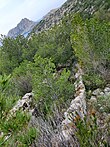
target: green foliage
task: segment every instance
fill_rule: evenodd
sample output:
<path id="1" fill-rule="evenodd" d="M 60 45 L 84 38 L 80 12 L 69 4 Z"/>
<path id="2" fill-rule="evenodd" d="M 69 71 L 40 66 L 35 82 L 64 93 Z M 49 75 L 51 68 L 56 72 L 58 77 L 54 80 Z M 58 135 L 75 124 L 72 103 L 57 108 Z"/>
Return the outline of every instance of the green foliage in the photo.
<path id="1" fill-rule="evenodd" d="M 96 147 L 103 146 L 105 147 L 106 145 L 107 147 L 109 146 L 107 141 L 105 137 L 103 137 L 104 135 L 104 133 L 102 129 L 101 130 L 97 122 L 97 117 L 93 115 L 88 116 L 90 115 L 86 116 L 84 120 L 85 121 L 78 121 L 76 125 L 77 125 L 77 130 L 76 135 L 80 144 L 81 147 L 87 147 L 85 146 L 93 147 L 98 146 Z M 109 128 L 105 128 L 108 129 L 108 131 L 106 132 L 107 134 L 105 135 L 108 135 L 109 131 Z"/>
<path id="2" fill-rule="evenodd" d="M 55 67 L 54 62 L 53 64 L 50 58 L 50 60 L 46 58 L 44 58 L 44 59 L 39 56 L 35 56 L 35 63 L 33 69 L 34 67 L 35 71 L 33 75 L 33 89 L 36 94 L 36 95 L 38 98 L 43 97 L 47 96 L 46 95 L 45 90 L 47 90 L 45 89 L 50 90 L 52 83 L 53 74 L 55 69 Z M 42 91 L 44 88 L 44 93 L 42 93 Z M 49 94 L 49 90 L 47 93 Z"/>
<path id="3" fill-rule="evenodd" d="M 72 46 L 70 40 L 70 35 L 72 28 L 71 22 L 72 18 L 72 15 L 69 16 L 64 18 L 62 22 L 57 26 L 56 26 L 51 29 L 50 30 L 41 32 L 41 33 L 32 35 L 30 39 L 24 38 L 23 36 L 19 36 L 16 38 L 15 39 L 11 38 L 4 38 L 2 42 L 3 42 L 3 45 L 0 50 L 0 57 L 1 55 L 0 62 L 0 73 L 2 74 L 6 73 L 7 74 L 12 73 L 13 69 L 17 67 L 25 60 L 32 61 L 33 63 L 33 58 L 36 53 L 42 57 L 52 58 L 55 64 L 61 63 L 65 63 L 72 55 L 73 57 L 73 51 Z"/>
<path id="4" fill-rule="evenodd" d="M 23 147 L 23 145 L 26 146 L 30 146 L 35 139 L 38 135 L 38 131 L 34 128 L 28 128 L 28 130 L 27 130 L 21 134 L 20 134 L 17 136 L 18 138 L 19 145 L 21 142 Z"/>
<path id="5" fill-rule="evenodd" d="M 97 143 L 95 142 L 97 135 L 98 132 L 97 131 L 98 127 L 97 129 L 97 125 L 96 118 L 95 117 L 91 117 L 89 121 L 89 124 L 85 118 L 84 122 L 82 121 L 77 122 L 77 126 L 78 130 L 77 132 L 77 136 L 79 140 L 81 147 L 90 146 L 90 147 L 97 146 Z"/>
<path id="6" fill-rule="evenodd" d="M 5 73 L 4 75 L 0 75 L 0 92 L 5 92 L 3 91 L 7 90 L 8 86 L 9 86 L 9 82 L 11 77 L 11 75 L 6 76 Z"/>
<path id="7" fill-rule="evenodd" d="M 98 97 L 97 101 L 98 101 L 96 105 L 97 110 L 101 112 L 103 112 L 110 113 L 110 95 L 109 94 L 107 95 Z M 102 108 L 102 109 L 101 110 L 101 108 Z"/>
<path id="8" fill-rule="evenodd" d="M 0 52 L 1 56 L 0 61 L 1 66 L 0 67 L 0 72 L 2 73 L 6 73 L 8 74 L 12 72 L 15 67 L 19 66 L 19 64 L 23 61 L 22 54 L 25 47 L 26 50 L 27 44 L 26 46 L 27 42 L 27 38 L 26 40 L 23 36 L 19 36 L 15 39 L 11 38 L 5 38 L 2 43 L 3 43 L 3 47 L 2 45 Z"/>
<path id="9" fill-rule="evenodd" d="M 0 118 L 2 119 L 12 107 L 14 103 L 15 103 L 18 98 L 15 93 L 14 95 L 13 95 L 10 90 L 12 87 L 10 82 L 11 78 L 11 75 L 8 76 L 4 75 L 0 75 Z"/>
<path id="10" fill-rule="evenodd" d="M 89 89 L 93 90 L 97 88 L 98 87 L 102 87 L 102 89 L 105 85 L 105 83 L 103 79 L 100 74 L 95 73 L 93 72 L 92 74 L 92 71 L 88 73 L 84 75 L 83 74 L 83 79 L 85 83 L 86 87 L 87 90 L 91 90 Z"/>
<path id="11" fill-rule="evenodd" d="M 71 19 L 72 21 L 71 17 L 73 16 L 68 17 L 70 18 L 67 17 L 66 19 L 66 16 L 60 25 L 56 26 L 51 29 L 47 31 L 44 31 L 36 35 L 33 35 L 31 39 L 31 42 L 34 43 L 34 47 L 36 48 L 37 52 L 37 54 L 44 58 L 46 57 L 51 58 L 53 59 L 54 63 L 58 64 L 59 63 L 65 63 L 73 54 L 73 52 L 70 40 L 71 24 Z"/>
<path id="12" fill-rule="evenodd" d="M 36 103 L 38 103 L 42 101 L 42 108 L 39 108 L 39 110 L 43 113 L 51 113 L 49 112 L 54 101 L 58 100 L 59 101 L 65 102 L 72 96 L 74 92 L 74 88 L 73 85 L 68 79 L 70 76 L 70 71 L 65 69 L 60 73 L 62 74 L 58 74 L 55 68 L 55 64 L 53 63 L 52 59 L 44 58 L 41 57 L 36 54 L 34 58 L 34 63 L 26 61 L 24 62 L 18 67 L 14 70 L 13 75 L 13 80 L 15 84 L 15 88 L 17 88 L 23 96 L 24 92 L 31 92 L 26 90 L 27 87 L 28 88 L 30 84 L 35 95 L 35 99 Z M 26 89 L 25 86 L 25 84 L 26 85 Z M 65 86 L 66 84 L 66 88 Z"/>
<path id="13" fill-rule="evenodd" d="M 55 66 L 51 59 L 44 58 L 40 58 L 42 57 L 36 55 L 35 58 L 35 63 L 34 68 L 33 66 L 35 72 L 33 74 L 33 79 L 32 77 L 33 83 L 33 90 L 35 94 L 35 98 L 38 103 L 40 102 L 38 101 L 42 102 L 42 108 L 39 108 L 41 112 L 46 114 L 51 113 L 51 109 L 54 101 L 62 99 L 63 101 L 63 102 L 69 99 L 73 94 L 73 84 L 72 84 L 68 81 L 69 75 L 70 77 L 70 72 L 65 70 L 62 72 L 60 76 L 55 73 Z M 66 84 L 66 88 L 65 86 Z"/>
<path id="14" fill-rule="evenodd" d="M 74 34 L 71 35 L 71 40 L 73 43 L 73 48 L 75 51 L 75 55 L 77 56 L 80 63 L 85 72 L 86 76 L 93 77 L 91 76 L 95 77 L 94 80 L 94 84 L 98 86 L 100 86 L 100 83 L 104 83 L 104 81 L 110 82 L 109 81 L 109 73 L 110 69 L 109 64 L 110 66 L 110 59 L 109 61 L 110 55 L 110 49 L 109 51 L 110 45 L 110 24 L 107 22 L 97 20 L 93 18 L 89 19 L 90 20 L 83 21 L 81 17 L 76 15 L 74 20 L 73 21 Z M 99 83 L 99 84 L 97 83 L 98 81 Z M 91 85 L 93 84 L 92 82 Z M 95 80 L 96 78 L 96 82 Z"/>
<path id="15" fill-rule="evenodd" d="M 0 96 L 0 119 L 5 118 L 3 117 L 7 117 L 6 116 L 9 111 L 14 105 L 15 103 L 19 98 L 17 95 L 8 95 L 8 96 L 4 94 L 1 93 Z"/>
<path id="16" fill-rule="evenodd" d="M 29 121 L 29 116 L 21 112 L 17 112 L 15 117 L 13 117 L 8 120 L 7 115 L 10 109 L 14 106 L 15 102 L 19 99 L 19 95 L 22 96 L 26 93 L 33 91 L 35 96 L 35 104 L 43 119 L 49 120 L 49 118 L 54 119 L 56 115 L 54 110 L 62 111 L 61 108 L 64 109 L 67 104 L 73 97 L 74 92 L 74 88 L 73 83 L 69 80 L 72 73 L 69 69 L 73 68 L 73 63 L 72 59 L 77 60 L 83 69 L 84 73 L 83 77 L 87 89 L 93 89 L 98 87 L 102 87 L 106 82 L 109 83 L 110 79 L 110 24 L 108 21 L 109 13 L 105 22 L 104 19 L 100 19 L 100 14 L 96 13 L 94 18 L 83 20 L 78 13 L 76 16 L 69 15 L 63 19 L 59 25 L 55 26 L 51 29 L 32 36 L 29 40 L 21 36 L 14 39 L 12 38 L 4 38 L 3 42 L 3 46 L 0 47 L 0 114 L 0 131 L 3 131 L 5 133 L 2 139 L 0 139 L 2 143 L 4 138 L 8 133 L 12 133 L 12 135 L 8 141 L 2 145 L 7 146 L 20 146 L 25 147 L 30 146 L 39 133 L 33 128 L 28 129 L 27 125 Z M 96 122 L 96 118 L 92 117 L 89 123 L 87 119 L 85 122 L 78 122 L 77 126 L 78 128 L 77 136 L 82 146 L 97 146 L 97 142 L 99 145 L 100 136 L 98 136 L 99 131 Z M 104 108 L 106 112 L 110 112 L 109 105 L 109 97 L 99 99 L 100 103 L 106 104 Z M 91 5 L 93 1 L 85 1 L 84 9 L 90 5 Z M 65 66 L 59 69 L 55 68 L 60 64 Z M 64 68 L 70 60 L 71 65 L 69 65 L 69 68 Z M 100 5 L 101 1 L 102 0 L 98 0 L 96 5 Z M 88 19 L 90 16 L 90 12 L 87 15 Z M 78 2 L 80 7 L 83 5 Z M 85 13 L 83 18 L 87 17 Z M 106 16 L 103 13 L 103 18 Z M 97 140 L 97 136 L 99 137 Z"/>
<path id="17" fill-rule="evenodd" d="M 10 132 L 14 133 L 12 132 L 17 132 L 21 129 L 22 129 L 23 126 L 28 124 L 26 123 L 29 121 L 30 117 L 26 114 L 22 112 L 17 112 L 15 115 L 17 116 L 12 116 L 11 118 L 7 119 L 2 119 L 4 120 L 0 122 L 0 128 L 3 132 L 7 133 Z"/>
<path id="18" fill-rule="evenodd" d="M 32 91 L 32 75 L 31 71 L 32 73 L 31 69 L 33 66 L 31 68 L 31 64 L 33 64 L 29 61 L 26 61 L 26 60 L 20 64 L 20 66 L 14 69 L 13 73 L 12 77 L 13 76 L 12 80 L 13 84 L 15 87 L 16 91 L 18 91 L 18 95 L 22 96 L 27 93 Z"/>

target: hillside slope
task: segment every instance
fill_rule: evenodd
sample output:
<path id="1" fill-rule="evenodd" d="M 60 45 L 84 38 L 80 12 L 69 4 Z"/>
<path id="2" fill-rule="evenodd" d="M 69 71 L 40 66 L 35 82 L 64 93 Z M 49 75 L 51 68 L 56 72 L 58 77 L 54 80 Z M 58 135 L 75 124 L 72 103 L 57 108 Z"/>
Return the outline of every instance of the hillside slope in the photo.
<path id="1" fill-rule="evenodd" d="M 99 1 L 93 0 L 67 0 L 61 7 L 52 11 L 51 11 L 33 28 L 32 33 L 37 33 L 41 31 L 46 30 L 59 23 L 62 18 L 66 15 L 70 14 L 71 13 L 81 13 L 85 18 L 89 17 L 99 10 L 101 9 L 105 9 L 106 12 L 105 13 L 108 11 L 110 11 L 109 8 L 109 1 L 105 0 L 101 1 L 103 0 L 97 0 Z"/>
<path id="2" fill-rule="evenodd" d="M 74 0 L 76 1 L 68 0 L 61 8 L 53 10 L 42 19 L 48 20 L 41 23 L 34 27 L 33 34 L 30 38 L 22 36 L 18 36 L 14 38 L 6 37 L 2 40 L 3 45 L 0 48 L 0 147 L 69 147 L 110 147 L 110 8 L 110 0 Z M 61 10 L 63 11 L 56 16 L 55 14 Z M 72 10 L 75 12 L 71 14 Z M 57 20 L 54 24 L 54 20 Z M 38 28 L 42 28 L 39 31 Z M 80 11 L 81 13 L 76 13 Z"/>

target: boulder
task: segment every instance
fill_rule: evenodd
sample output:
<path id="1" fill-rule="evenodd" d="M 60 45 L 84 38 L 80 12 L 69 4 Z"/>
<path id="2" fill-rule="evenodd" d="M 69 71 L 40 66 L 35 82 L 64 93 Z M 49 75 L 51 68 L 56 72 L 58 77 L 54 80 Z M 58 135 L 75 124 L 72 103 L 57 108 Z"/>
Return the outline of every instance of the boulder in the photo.
<path id="1" fill-rule="evenodd" d="M 108 87 L 107 86 L 104 90 L 105 93 L 110 93 L 110 88 Z"/>
<path id="2" fill-rule="evenodd" d="M 96 96 L 100 95 L 101 91 L 101 89 L 97 88 L 99 89 L 94 90 L 92 93 L 92 95 Z"/>
<path id="3" fill-rule="evenodd" d="M 10 110 L 8 115 L 8 119 L 11 117 L 15 116 L 16 112 L 19 110 L 27 111 L 25 110 L 27 110 L 31 112 L 31 107 L 33 100 L 33 93 L 31 92 L 32 93 L 27 93 L 21 98 L 23 99 L 18 100 L 15 106 Z"/>
<path id="4" fill-rule="evenodd" d="M 91 96 L 90 102 L 93 103 L 97 103 L 97 98 L 95 96 Z"/>

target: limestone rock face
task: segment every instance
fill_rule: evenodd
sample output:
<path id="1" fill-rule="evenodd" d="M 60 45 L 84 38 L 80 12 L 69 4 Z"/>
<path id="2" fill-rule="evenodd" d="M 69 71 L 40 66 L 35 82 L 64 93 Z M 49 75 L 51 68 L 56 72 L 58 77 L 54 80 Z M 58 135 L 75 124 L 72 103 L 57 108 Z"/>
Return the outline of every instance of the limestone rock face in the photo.
<path id="1" fill-rule="evenodd" d="M 27 110 L 30 111 L 31 109 L 31 105 L 33 101 L 33 93 L 27 93 L 21 98 L 23 99 L 18 100 L 15 106 L 9 111 L 8 118 L 10 118 L 10 117 L 15 115 L 18 110 L 22 109 L 23 111 Z"/>
<path id="2" fill-rule="evenodd" d="M 79 65 L 76 65 L 78 71 L 77 72 L 75 75 L 76 81 L 74 84 L 75 86 L 75 91 L 76 91 L 75 95 L 75 99 L 73 99 L 70 106 L 64 114 L 65 115 L 65 119 L 62 123 L 62 132 L 66 140 L 69 140 L 71 137 L 71 135 L 74 135 L 75 127 L 75 122 L 81 119 L 82 120 L 83 120 L 85 115 L 86 115 L 86 100 L 85 87 L 83 83 L 82 76 L 82 71 Z"/>
<path id="3" fill-rule="evenodd" d="M 28 33 L 32 31 L 32 30 L 36 24 L 36 22 L 31 21 L 26 18 L 22 19 L 18 25 L 14 28 L 9 31 L 7 36 L 10 37 L 14 38 L 18 36 L 19 35 L 24 35 L 24 36 L 28 35 Z"/>

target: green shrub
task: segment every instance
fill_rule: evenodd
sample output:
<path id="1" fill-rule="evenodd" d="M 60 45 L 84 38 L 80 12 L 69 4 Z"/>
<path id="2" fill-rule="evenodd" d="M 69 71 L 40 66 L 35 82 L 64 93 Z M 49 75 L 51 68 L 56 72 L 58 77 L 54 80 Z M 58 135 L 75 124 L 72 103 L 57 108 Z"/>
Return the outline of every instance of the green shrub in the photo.
<path id="1" fill-rule="evenodd" d="M 35 94 L 35 98 L 37 103 L 42 103 L 39 109 L 40 111 L 46 115 L 47 113 L 51 114 L 52 110 L 52 105 L 54 105 L 53 101 L 54 102 L 58 100 L 59 101 L 63 100 L 62 101 L 63 103 L 67 101 L 69 98 L 73 96 L 74 90 L 73 84 L 69 81 L 68 80 L 68 79 L 70 75 L 70 71 L 65 69 L 62 71 L 60 75 L 58 75 L 55 69 L 55 65 L 52 61 L 51 59 L 46 58 L 42 58 L 39 56 L 35 56 L 35 63 L 34 68 L 33 66 L 35 73 L 34 71 L 32 80 L 33 79 L 32 83 L 33 85 L 33 90 Z"/>
<path id="2" fill-rule="evenodd" d="M 14 116 L 10 117 L 12 118 L 6 119 L 1 120 L 0 124 L 0 128 L 3 132 L 7 133 L 10 132 L 14 133 L 12 132 L 17 132 L 21 129 L 22 129 L 25 124 L 26 126 L 29 121 L 30 117 L 26 114 L 23 112 L 17 112 L 15 118 Z"/>
<path id="3" fill-rule="evenodd" d="M 110 95 L 107 96 L 107 95 L 103 96 L 99 96 L 97 99 L 97 103 L 96 107 L 98 111 L 103 112 L 110 113 Z M 101 108 L 103 109 L 100 109 Z"/>
<path id="4" fill-rule="evenodd" d="M 27 131 L 20 133 L 22 134 L 18 133 L 20 134 L 16 137 L 18 137 L 18 141 L 22 143 L 22 145 L 26 146 L 30 146 L 32 143 L 36 138 L 38 134 L 38 130 L 37 132 L 35 128 L 28 128 L 28 130 L 25 130 Z"/>
<path id="5" fill-rule="evenodd" d="M 71 34 L 71 40 L 73 44 L 73 48 L 75 52 L 76 57 L 77 57 L 80 64 L 84 71 L 85 76 L 88 77 L 90 76 L 89 81 L 90 79 L 91 84 L 99 86 L 104 82 L 110 82 L 109 76 L 110 70 L 110 62 L 109 57 L 110 59 L 110 49 L 109 51 L 110 43 L 110 26 L 109 22 L 101 21 L 93 18 L 85 20 L 85 21 L 78 15 L 76 15 L 73 20 L 73 23 L 74 33 Z M 91 79 L 92 77 L 92 81 Z"/>
<path id="6" fill-rule="evenodd" d="M 108 135 L 109 131 L 109 129 L 108 125 L 106 128 L 108 131 L 104 134 L 103 130 L 104 132 L 104 130 L 101 129 L 97 122 L 97 117 L 95 115 L 89 114 L 87 117 L 86 116 L 84 121 L 80 121 L 76 123 L 77 128 L 77 132 L 76 135 L 80 144 L 81 147 L 98 147 L 102 146 L 107 147 L 109 146 L 109 142 L 108 142 L 107 138 L 109 134 Z"/>

